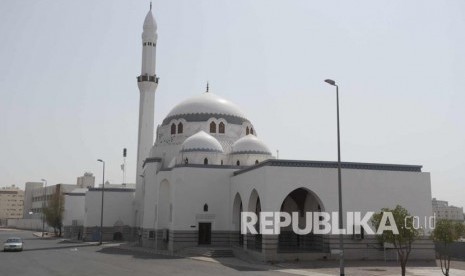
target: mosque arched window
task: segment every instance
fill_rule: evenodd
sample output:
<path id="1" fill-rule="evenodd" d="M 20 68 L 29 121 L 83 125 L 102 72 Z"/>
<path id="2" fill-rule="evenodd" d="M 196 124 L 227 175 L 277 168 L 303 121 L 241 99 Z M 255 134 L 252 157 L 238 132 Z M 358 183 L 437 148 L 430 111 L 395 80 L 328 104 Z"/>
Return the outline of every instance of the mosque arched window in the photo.
<path id="1" fill-rule="evenodd" d="M 183 133 L 183 124 L 180 122 L 178 125 L 178 131 L 177 132 L 178 134 Z"/>
<path id="2" fill-rule="evenodd" d="M 241 161 L 237 160 L 236 165 L 239 166 L 240 166 L 240 162 Z"/>
<path id="3" fill-rule="evenodd" d="M 249 131 L 249 127 L 247 125 L 246 130 L 246 134 L 247 136 L 250 132 Z"/>
<path id="4" fill-rule="evenodd" d="M 171 129 L 171 135 L 177 134 L 176 133 L 176 125 L 173 123 L 172 122 Z"/>
<path id="5" fill-rule="evenodd" d="M 216 133 L 216 123 L 215 122 L 211 122 L 210 125 L 210 133 Z"/>
<path id="6" fill-rule="evenodd" d="M 250 128 L 250 134 L 254 135 L 254 131 L 253 128 Z"/>
<path id="7" fill-rule="evenodd" d="M 225 124 L 222 122 L 219 123 L 218 131 L 219 133 L 223 133 L 224 135 L 225 131 Z"/>
<path id="8" fill-rule="evenodd" d="M 204 160 L 204 165 L 208 165 L 208 159 L 206 157 Z"/>
<path id="9" fill-rule="evenodd" d="M 206 212 L 208 212 L 208 204 L 205 203 L 203 207 L 203 211 Z"/>

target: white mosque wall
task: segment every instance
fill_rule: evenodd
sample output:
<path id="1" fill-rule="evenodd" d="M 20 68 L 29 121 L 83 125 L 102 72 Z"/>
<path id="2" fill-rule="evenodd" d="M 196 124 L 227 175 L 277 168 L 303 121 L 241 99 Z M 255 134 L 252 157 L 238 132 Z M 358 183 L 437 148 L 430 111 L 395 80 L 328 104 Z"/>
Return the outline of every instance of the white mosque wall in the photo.
<path id="1" fill-rule="evenodd" d="M 229 169 L 221 169 L 197 168 L 181 167 L 172 171 L 171 196 L 172 205 L 171 228 L 178 231 L 192 231 L 197 229 L 199 222 L 212 222 L 212 231 L 218 231 L 229 230 L 231 217 L 230 210 L 231 201 L 229 203 L 230 184 L 229 180 L 233 170 Z M 204 211 L 204 204 L 208 204 L 208 211 Z M 164 197 L 161 193 L 159 197 Z"/>
<path id="2" fill-rule="evenodd" d="M 80 225 L 82 225 L 84 221 L 85 217 L 85 194 L 79 195 L 75 195 L 65 195 L 64 198 L 65 205 L 64 203 L 63 226 L 69 226 L 73 225 L 73 221 Z"/>
<path id="3" fill-rule="evenodd" d="M 123 225 L 133 226 L 135 222 L 134 221 L 133 209 L 134 191 L 131 189 L 114 189 L 110 190 L 106 189 L 104 193 L 104 207 L 103 218 L 104 216 L 103 225 L 105 227 L 113 227 L 118 222 L 122 222 Z M 85 200 L 86 209 L 84 225 L 86 227 L 91 227 L 100 226 L 101 194 L 101 189 L 91 190 L 86 193 Z"/>
<path id="4" fill-rule="evenodd" d="M 159 163 L 155 162 L 156 163 L 146 163 L 144 170 L 144 186 L 143 191 L 144 199 L 144 207 L 142 227 L 146 229 L 155 229 L 155 220 L 156 222 L 158 203 L 157 205 L 158 195 L 158 178 L 156 173 L 157 167 Z"/>
<path id="5" fill-rule="evenodd" d="M 342 199 L 344 212 L 351 211 L 369 212 L 367 211 L 379 212 L 383 207 L 394 208 L 397 204 L 405 207 L 412 216 L 417 216 L 421 219 L 432 216 L 431 195 L 430 174 L 425 172 L 387 171 L 378 170 L 342 169 Z M 254 188 L 260 197 L 262 211 L 279 211 L 283 201 L 289 193 L 298 188 L 305 188 L 313 192 L 321 201 L 323 210 L 329 212 L 338 212 L 338 189 L 337 168 L 325 168 L 264 166 L 248 172 L 232 177 L 232 185 L 231 200 L 234 200 L 236 193 L 240 194 L 243 206 L 249 206 L 249 199 Z"/>

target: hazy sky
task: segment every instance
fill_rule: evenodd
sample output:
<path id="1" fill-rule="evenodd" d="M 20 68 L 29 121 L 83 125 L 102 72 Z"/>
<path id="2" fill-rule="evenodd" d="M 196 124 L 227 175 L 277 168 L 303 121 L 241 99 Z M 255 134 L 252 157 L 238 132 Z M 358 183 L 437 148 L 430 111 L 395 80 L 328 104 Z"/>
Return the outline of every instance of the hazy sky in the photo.
<path id="1" fill-rule="evenodd" d="M 423 171 L 430 172 L 433 196 L 465 207 L 465 1 L 402 1 L 216 0 L 159 0 L 153 2 L 153 11 L 158 24 L 157 71 L 160 81 L 156 94 L 155 120 L 158 125 L 173 106 L 185 98 L 204 92 L 206 81 L 210 82 L 211 91 L 240 105 L 256 127 L 259 136 L 274 150 L 279 149 L 281 158 L 311 160 L 336 160 L 335 89 L 322 81 L 333 77 L 340 85 L 341 107 L 342 160 L 349 161 L 424 165 Z M 0 186 L 17 185 L 46 178 L 51 183 L 75 183 L 77 177 L 87 171 L 93 172 L 100 183 L 102 166 L 95 160 L 106 159 L 108 180 L 113 183 L 121 183 L 122 148 L 128 147 L 128 180 L 134 183 L 139 93 L 135 77 L 140 73 L 142 24 L 149 7 L 149 1 L 110 0 L 102 1 L 1 0 L 0 5 Z"/>

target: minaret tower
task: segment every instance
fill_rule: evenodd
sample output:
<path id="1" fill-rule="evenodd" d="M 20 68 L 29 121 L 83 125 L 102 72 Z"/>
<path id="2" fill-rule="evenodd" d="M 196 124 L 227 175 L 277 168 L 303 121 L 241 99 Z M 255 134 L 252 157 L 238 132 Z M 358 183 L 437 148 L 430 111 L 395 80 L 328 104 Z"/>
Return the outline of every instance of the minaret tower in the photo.
<path id="1" fill-rule="evenodd" d="M 139 118 L 138 139 L 137 160 L 136 191 L 135 202 L 136 226 L 140 227 L 143 204 L 143 190 L 144 180 L 141 176 L 143 172 L 143 163 L 148 156 L 154 142 L 154 115 L 155 93 L 158 83 L 158 79 L 155 73 L 155 69 L 157 34 L 157 26 L 152 13 L 152 6 L 150 3 L 150 9 L 145 18 L 143 26 L 142 39 L 142 61 L 141 74 L 137 77 L 137 81 L 140 93 Z"/>

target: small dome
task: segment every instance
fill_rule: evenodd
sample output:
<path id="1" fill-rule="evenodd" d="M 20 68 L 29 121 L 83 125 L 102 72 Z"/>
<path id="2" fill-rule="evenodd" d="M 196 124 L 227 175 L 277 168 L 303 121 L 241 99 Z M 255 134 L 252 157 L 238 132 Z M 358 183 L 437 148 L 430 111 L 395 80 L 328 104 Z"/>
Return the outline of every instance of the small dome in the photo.
<path id="1" fill-rule="evenodd" d="M 199 131 L 199 132 L 193 135 L 188 138 L 183 142 L 181 152 L 193 152 L 197 151 L 204 152 L 218 152 L 222 153 L 223 149 L 219 141 L 212 136 L 203 131 Z"/>
<path id="2" fill-rule="evenodd" d="M 232 154 L 262 154 L 271 155 L 271 152 L 267 146 L 260 140 L 255 136 L 251 134 L 248 135 L 239 139 L 233 144 L 232 149 Z"/>
<path id="3" fill-rule="evenodd" d="M 167 116 L 167 118 L 179 115 L 194 114 L 207 114 L 224 115 L 228 115 L 241 118 L 246 120 L 246 117 L 239 107 L 231 102 L 224 99 L 214 94 L 209 92 L 205 92 L 200 95 L 193 97 L 183 101 L 177 105 L 171 110 Z"/>

